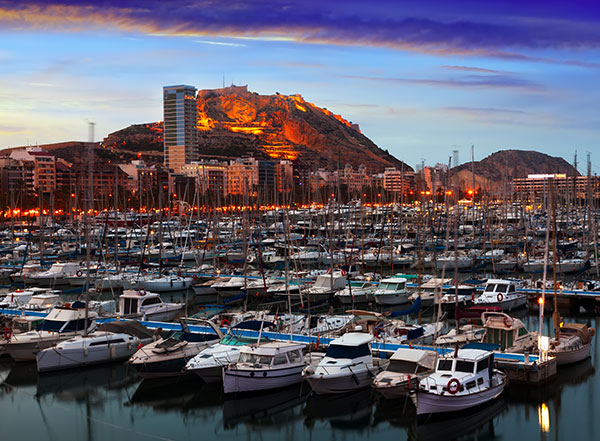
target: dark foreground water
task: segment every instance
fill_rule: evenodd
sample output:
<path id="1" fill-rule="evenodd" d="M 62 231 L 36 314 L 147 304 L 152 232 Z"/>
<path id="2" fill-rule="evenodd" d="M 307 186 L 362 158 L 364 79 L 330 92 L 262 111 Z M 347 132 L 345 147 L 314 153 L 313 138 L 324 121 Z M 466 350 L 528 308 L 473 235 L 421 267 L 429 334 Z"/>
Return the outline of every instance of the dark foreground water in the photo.
<path id="1" fill-rule="evenodd" d="M 489 406 L 453 419 L 417 426 L 414 408 L 410 400 L 387 401 L 379 398 L 369 390 L 343 396 L 317 397 L 310 395 L 306 385 L 269 394 L 225 401 L 219 387 L 205 385 L 194 377 L 163 381 L 142 381 L 123 364 L 38 376 L 34 364 L 15 364 L 6 357 L 0 360 L 0 439 L 8 441 L 19 440 L 54 440 L 59 441 L 100 440 L 226 440 L 231 439 L 256 440 L 364 440 L 368 439 L 419 440 L 471 439 L 480 440 L 600 440 L 600 383 L 594 369 L 598 362 L 598 339 L 595 338 L 591 358 L 577 365 L 560 369 L 557 380 L 539 389 L 510 385 L 503 397 Z M 577 321 L 586 322 L 598 329 L 598 320 L 594 317 L 576 317 Z M 537 318 L 532 315 L 523 318 L 529 328 L 537 327 Z"/>

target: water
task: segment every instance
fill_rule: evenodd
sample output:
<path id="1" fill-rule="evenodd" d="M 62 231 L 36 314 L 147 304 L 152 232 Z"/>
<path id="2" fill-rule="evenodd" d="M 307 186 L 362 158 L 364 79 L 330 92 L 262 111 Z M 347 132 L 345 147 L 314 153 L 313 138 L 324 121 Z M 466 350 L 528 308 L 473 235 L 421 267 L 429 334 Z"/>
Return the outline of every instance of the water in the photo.
<path id="1" fill-rule="evenodd" d="M 365 440 L 369 439 L 418 440 L 564 440 L 579 439 L 592 440 L 600 438 L 600 421 L 595 419 L 600 409 L 600 383 L 593 367 L 598 365 L 598 339 L 594 338 L 591 360 L 566 368 L 560 368 L 558 380 L 539 388 L 510 385 L 502 398 L 478 411 L 447 420 L 417 426 L 413 404 L 405 399 L 390 401 L 380 399 L 368 389 L 344 396 L 316 397 L 310 395 L 306 385 L 263 395 L 225 401 L 219 385 L 206 385 L 194 377 L 164 380 L 141 380 L 125 365 L 114 365 L 49 374 L 38 375 L 34 364 L 16 364 L 5 357 L 0 359 L 0 424 L 3 440 L 95 440 L 226 440 L 235 439 L 282 440 Z M 530 329 L 537 329 L 537 317 L 531 315 L 522 318 Z M 577 321 L 587 322 L 598 330 L 599 324 L 595 317 L 577 317 Z M 543 326 L 547 329 L 550 320 L 546 318 Z"/>

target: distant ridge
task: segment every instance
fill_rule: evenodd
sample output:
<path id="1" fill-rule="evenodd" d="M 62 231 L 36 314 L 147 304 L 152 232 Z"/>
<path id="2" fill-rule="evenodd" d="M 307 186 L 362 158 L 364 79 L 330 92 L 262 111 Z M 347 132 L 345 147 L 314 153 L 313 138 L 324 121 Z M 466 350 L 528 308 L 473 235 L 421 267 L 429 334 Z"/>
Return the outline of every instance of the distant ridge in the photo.
<path id="1" fill-rule="evenodd" d="M 563 158 L 551 156 L 537 151 L 509 149 L 496 152 L 480 161 L 476 161 L 473 165 L 476 187 L 488 188 L 499 185 L 506 180 L 510 182 L 515 178 L 524 178 L 531 174 L 541 174 L 564 173 L 570 176 L 579 176 L 577 170 Z M 471 163 L 467 162 L 450 170 L 451 178 L 460 186 L 466 188 L 472 186 Z"/>

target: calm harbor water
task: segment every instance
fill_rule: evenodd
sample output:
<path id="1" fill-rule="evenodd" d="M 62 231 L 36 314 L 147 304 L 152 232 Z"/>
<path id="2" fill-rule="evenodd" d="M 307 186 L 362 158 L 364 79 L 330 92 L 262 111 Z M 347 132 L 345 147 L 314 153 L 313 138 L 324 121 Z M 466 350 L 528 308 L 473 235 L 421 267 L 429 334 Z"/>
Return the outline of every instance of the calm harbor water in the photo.
<path id="1" fill-rule="evenodd" d="M 414 407 L 409 400 L 385 401 L 368 390 L 342 396 L 316 397 L 311 395 L 306 385 L 263 395 L 224 400 L 220 386 L 205 385 L 194 377 L 158 381 L 140 380 L 126 365 L 114 365 L 49 374 L 38 375 L 34 364 L 16 364 L 6 357 L 0 358 L 0 426 L 3 440 L 57 440 L 64 441 L 95 440 L 225 440 L 229 439 L 260 440 L 363 440 L 367 439 L 422 440 L 545 440 L 600 439 L 600 422 L 596 418 L 600 411 L 600 382 L 594 372 L 598 362 L 598 339 L 595 338 L 591 358 L 582 363 L 559 370 L 558 378 L 550 384 L 537 388 L 511 385 L 500 400 L 477 411 L 452 419 L 417 425 Z M 565 321 L 587 322 L 598 330 L 597 317 L 568 317 Z M 538 317 L 529 315 L 523 318 L 529 329 L 537 329 Z M 545 318 L 544 326 L 547 331 L 550 318 Z"/>

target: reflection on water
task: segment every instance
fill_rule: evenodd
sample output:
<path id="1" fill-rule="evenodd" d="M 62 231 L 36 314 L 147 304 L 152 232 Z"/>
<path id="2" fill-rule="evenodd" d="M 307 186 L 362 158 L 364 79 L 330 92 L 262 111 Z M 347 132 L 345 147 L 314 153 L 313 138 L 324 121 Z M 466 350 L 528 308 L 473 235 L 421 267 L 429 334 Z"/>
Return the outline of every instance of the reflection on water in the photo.
<path id="1" fill-rule="evenodd" d="M 195 376 L 158 380 L 140 380 L 127 365 L 120 364 L 38 375 L 34 364 L 16 364 L 7 358 L 0 358 L 0 418 L 2 425 L 2 439 L 45 439 L 67 441 L 83 440 L 100 441 L 164 439 L 173 440 L 220 440 L 247 438 L 267 440 L 335 439 L 340 440 L 391 439 L 416 441 L 537 439 L 545 440 L 598 439 L 600 432 L 597 421 L 596 401 L 600 399 L 600 383 L 595 375 L 599 343 L 595 338 L 591 358 L 579 364 L 560 368 L 556 380 L 541 387 L 509 386 L 502 398 L 488 405 L 449 420 L 435 419 L 417 424 L 415 409 L 410 399 L 385 400 L 368 389 L 342 395 L 318 396 L 311 394 L 307 385 L 300 385 L 273 392 L 224 398 L 221 385 L 207 385 Z M 525 319 L 530 329 L 537 329 L 536 318 L 528 315 Z M 596 318 L 587 317 L 579 321 L 590 321 L 590 325 L 598 329 Z M 544 330 L 551 324 L 545 320 Z"/>

